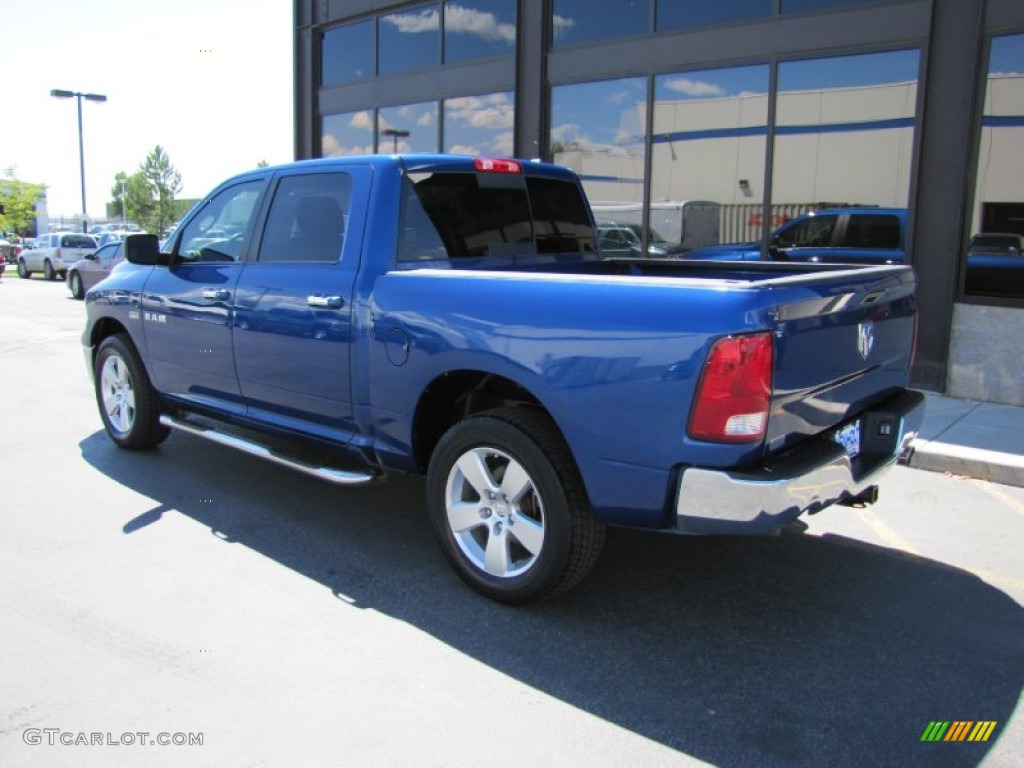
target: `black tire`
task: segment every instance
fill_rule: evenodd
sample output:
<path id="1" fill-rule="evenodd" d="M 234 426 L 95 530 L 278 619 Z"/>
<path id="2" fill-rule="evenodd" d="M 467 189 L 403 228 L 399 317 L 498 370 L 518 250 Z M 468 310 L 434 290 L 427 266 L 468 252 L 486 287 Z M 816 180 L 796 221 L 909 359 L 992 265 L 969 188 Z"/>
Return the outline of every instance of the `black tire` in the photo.
<path id="1" fill-rule="evenodd" d="M 72 297 L 79 300 L 83 299 L 84 295 L 84 291 L 81 278 L 77 271 L 70 271 L 68 279 L 68 284 Z"/>
<path id="2" fill-rule="evenodd" d="M 32 273 L 28 270 L 26 265 L 24 259 L 19 259 L 17 263 L 17 272 L 19 277 L 23 279 L 29 279 Z"/>
<path id="3" fill-rule="evenodd" d="M 525 407 L 494 410 L 456 423 L 441 439 L 432 455 L 427 476 L 427 498 L 430 521 L 442 550 L 462 579 L 480 594 L 503 603 L 520 604 L 551 597 L 570 589 L 586 576 L 598 558 L 604 537 L 604 526 L 595 519 L 575 462 L 553 422 L 544 414 Z M 469 470 L 478 466 L 483 470 L 474 483 L 460 467 L 460 459 Z M 523 489 L 511 499 L 503 493 L 520 485 Z M 475 489 L 486 484 L 486 494 Z"/>
<path id="4" fill-rule="evenodd" d="M 44 260 L 44 270 L 43 268 L 44 279 L 51 281 L 55 280 L 56 276 L 56 273 L 49 259 Z"/>
<path id="5" fill-rule="evenodd" d="M 118 446 L 130 450 L 142 450 L 154 447 L 165 440 L 171 430 L 159 423 L 160 408 L 158 395 L 151 385 L 148 375 L 130 339 L 122 334 L 108 337 L 101 343 L 95 359 L 94 374 L 94 388 L 98 407 L 107 433 Z"/>

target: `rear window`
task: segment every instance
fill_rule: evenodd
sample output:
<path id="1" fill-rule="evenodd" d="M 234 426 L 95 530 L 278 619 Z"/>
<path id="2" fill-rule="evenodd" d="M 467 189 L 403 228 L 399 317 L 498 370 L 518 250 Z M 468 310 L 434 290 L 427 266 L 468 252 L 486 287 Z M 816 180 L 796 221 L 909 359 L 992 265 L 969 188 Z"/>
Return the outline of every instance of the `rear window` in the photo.
<path id="1" fill-rule="evenodd" d="M 880 214 L 855 214 L 850 216 L 845 239 L 844 246 L 851 248 L 874 249 L 900 249 L 900 225 L 897 216 Z"/>
<path id="2" fill-rule="evenodd" d="M 471 258 L 475 257 L 594 253 L 594 236 L 586 206 L 576 185 L 567 181 L 529 177 L 522 174 L 457 173 L 411 173 L 406 177 L 399 243 L 399 260 L 407 261 Z"/>
<path id="3" fill-rule="evenodd" d="M 60 246 L 67 248 L 91 248 L 95 249 L 97 245 L 95 241 L 91 236 L 85 235 L 73 235 L 62 235 Z"/>

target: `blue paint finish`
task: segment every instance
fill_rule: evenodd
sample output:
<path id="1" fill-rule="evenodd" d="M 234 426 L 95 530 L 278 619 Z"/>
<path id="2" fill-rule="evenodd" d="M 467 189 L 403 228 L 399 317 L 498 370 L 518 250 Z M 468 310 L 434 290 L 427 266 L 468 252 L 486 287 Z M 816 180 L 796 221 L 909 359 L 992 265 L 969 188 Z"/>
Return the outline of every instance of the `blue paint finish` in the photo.
<path id="1" fill-rule="evenodd" d="M 342 252 L 334 263 L 259 263 L 256 253 L 269 202 L 262 202 L 241 261 L 229 264 L 122 267 L 88 294 L 87 346 L 96 344 L 92 329 L 107 317 L 130 325 L 157 387 L 169 398 L 267 430 L 329 441 L 385 469 L 417 472 L 415 419 L 425 392 L 451 376 L 469 372 L 507 380 L 550 413 L 575 457 L 597 516 L 610 522 L 656 527 L 671 526 L 677 477 L 683 467 L 730 468 L 757 466 L 768 450 L 814 434 L 906 385 L 914 320 L 913 273 L 907 268 L 849 271 L 795 264 L 604 260 L 595 252 L 487 256 L 448 261 L 397 262 L 404 174 L 474 173 L 473 158 L 432 155 L 328 159 L 265 169 L 269 199 L 277 179 L 292 173 L 350 173 L 355 181 Z M 776 341 L 775 384 L 767 443 L 719 444 L 690 440 L 685 433 L 701 370 L 712 344 L 725 335 L 771 331 Z M 583 196 L 578 179 L 568 169 L 524 161 L 523 174 L 567 181 Z M 866 361 L 857 356 L 856 329 L 869 318 L 875 324 L 875 357 Z M 163 323 L 129 319 L 132 306 L 166 315 Z M 340 298 L 336 308 L 312 307 L 306 300 L 313 294 Z M 203 291 L 221 286 L 228 297 L 204 300 Z"/>

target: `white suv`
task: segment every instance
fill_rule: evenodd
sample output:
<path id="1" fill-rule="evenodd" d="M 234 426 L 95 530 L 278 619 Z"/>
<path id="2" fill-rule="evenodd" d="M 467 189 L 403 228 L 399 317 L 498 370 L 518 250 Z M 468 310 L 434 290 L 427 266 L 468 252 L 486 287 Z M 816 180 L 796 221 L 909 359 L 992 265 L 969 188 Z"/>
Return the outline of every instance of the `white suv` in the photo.
<path id="1" fill-rule="evenodd" d="M 17 264 L 19 278 L 29 278 L 35 272 L 42 272 L 47 280 L 54 280 L 58 276 L 63 280 L 69 267 L 76 262 L 95 252 L 97 248 L 96 240 L 91 235 L 74 233 L 54 233 L 38 237 L 33 248 L 25 250 L 19 255 Z"/>

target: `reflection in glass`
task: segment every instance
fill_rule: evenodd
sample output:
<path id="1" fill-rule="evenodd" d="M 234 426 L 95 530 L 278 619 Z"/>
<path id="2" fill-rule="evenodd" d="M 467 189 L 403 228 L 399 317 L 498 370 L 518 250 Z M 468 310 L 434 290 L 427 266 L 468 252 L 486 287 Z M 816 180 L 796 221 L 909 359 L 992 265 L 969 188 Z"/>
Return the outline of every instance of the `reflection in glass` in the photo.
<path id="1" fill-rule="evenodd" d="M 499 156 L 510 157 L 513 153 L 514 129 L 514 95 L 511 91 L 480 96 L 448 99 L 444 103 L 444 151 L 457 154 Z"/>
<path id="2" fill-rule="evenodd" d="M 781 5 L 781 13 L 788 13 L 828 9 L 830 8 L 853 5 L 871 4 L 876 5 L 895 2 L 900 2 L 904 0 L 782 0 Z"/>
<path id="3" fill-rule="evenodd" d="M 781 63 L 779 67 L 772 196 L 773 208 L 784 204 L 804 208 L 863 205 L 905 207 L 909 198 L 910 170 L 914 136 L 919 52 L 914 50 Z"/>
<path id="4" fill-rule="evenodd" d="M 373 40 L 374 36 L 374 29 L 372 20 L 345 25 L 327 30 L 323 33 L 321 49 L 321 73 L 323 85 L 329 85 L 372 76 L 374 72 Z"/>
<path id="5" fill-rule="evenodd" d="M 372 111 L 365 110 L 358 112 L 323 116 L 321 126 L 321 156 L 325 157 L 370 154 L 374 153 L 373 127 L 374 129 Z"/>
<path id="6" fill-rule="evenodd" d="M 642 202 L 644 181 L 646 93 L 644 78 L 631 78 L 554 87 L 552 91 L 550 147 L 553 162 L 570 167 L 579 174 L 591 202 Z"/>
<path id="7" fill-rule="evenodd" d="M 444 8 L 444 57 L 447 64 L 504 55 L 515 54 L 516 28 L 516 0 L 446 0 Z"/>
<path id="8" fill-rule="evenodd" d="M 553 46 L 573 45 L 603 39 L 647 33 L 651 0 L 605 0 L 599 4 L 591 0 L 553 0 L 552 32 Z"/>
<path id="9" fill-rule="evenodd" d="M 378 115 L 378 151 L 382 153 L 433 152 L 438 152 L 438 109 L 436 101 L 424 103 L 379 109 Z"/>
<path id="10" fill-rule="evenodd" d="M 650 226 L 677 250 L 724 243 L 759 240 L 761 236 L 765 179 L 764 169 L 768 110 L 768 66 L 754 66 L 668 74 L 656 78 L 653 134 Z M 702 227 L 699 232 L 683 226 L 684 202 L 709 201 L 717 205 L 719 228 Z M 702 216 L 713 216 L 713 211 L 702 211 Z"/>
<path id="11" fill-rule="evenodd" d="M 417 69 L 436 67 L 440 62 L 440 17 L 438 4 L 430 4 L 409 9 L 402 12 L 381 16 L 378 21 L 379 47 L 378 66 L 379 74 L 389 74 Z"/>
<path id="12" fill-rule="evenodd" d="M 743 19 L 768 16 L 772 15 L 774 0 L 716 0 L 716 2 L 688 2 L 684 0 L 662 0 L 658 3 L 656 27 L 658 31 L 681 28 L 725 23 Z"/>
<path id="13" fill-rule="evenodd" d="M 1024 163 L 1024 34 L 993 38 L 991 48 L 982 121 L 973 209 L 970 218 L 971 235 L 967 257 L 965 291 L 969 295 L 1024 298 Z"/>

